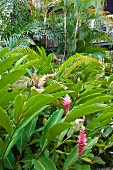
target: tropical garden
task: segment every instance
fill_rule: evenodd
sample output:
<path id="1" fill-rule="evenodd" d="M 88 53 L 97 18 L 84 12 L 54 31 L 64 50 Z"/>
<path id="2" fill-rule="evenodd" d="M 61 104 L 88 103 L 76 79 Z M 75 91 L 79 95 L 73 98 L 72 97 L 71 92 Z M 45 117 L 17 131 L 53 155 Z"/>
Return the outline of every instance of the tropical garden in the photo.
<path id="1" fill-rule="evenodd" d="M 1 0 L 0 3 L 0 170 L 5 170 L 9 169 L 14 170 L 101 170 L 104 168 L 113 168 L 113 63 L 113 54 L 112 49 L 113 39 L 111 35 L 113 19 L 107 16 L 106 11 L 103 11 L 105 2 L 104 0 L 51 0 L 39 0 L 35 1 L 29 0 Z M 99 45 L 101 42 L 108 42 L 108 48 Z"/>

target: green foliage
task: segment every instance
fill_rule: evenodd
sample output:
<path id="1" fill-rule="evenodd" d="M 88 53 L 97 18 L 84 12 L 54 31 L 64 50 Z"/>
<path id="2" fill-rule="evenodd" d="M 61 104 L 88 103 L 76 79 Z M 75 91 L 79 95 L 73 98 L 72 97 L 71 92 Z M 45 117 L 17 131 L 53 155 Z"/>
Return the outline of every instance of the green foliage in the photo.
<path id="1" fill-rule="evenodd" d="M 19 53 L 25 56 L 27 55 L 27 61 L 30 61 L 35 59 L 38 60 L 34 63 L 33 64 L 34 69 L 39 70 L 37 69 L 41 69 L 42 72 L 47 73 L 52 73 L 52 68 L 51 64 L 52 58 L 52 54 L 49 54 L 48 58 L 46 55 L 46 53 L 43 47 L 39 48 L 40 47 L 36 47 L 38 48 L 38 53 L 31 49 L 26 47 L 18 47 L 16 48 L 10 52 L 9 51 L 6 55 L 12 54 Z"/>
<path id="2" fill-rule="evenodd" d="M 32 160 L 32 162 L 34 165 L 35 170 L 50 170 L 48 169 L 56 170 L 56 168 L 52 161 L 50 159 L 43 157 L 42 158 L 37 161 L 38 160 Z"/>
<path id="3" fill-rule="evenodd" d="M 82 54 L 77 54 L 69 58 L 60 65 L 56 66 L 56 76 L 54 78 L 48 78 L 45 83 L 43 89 L 40 89 L 37 84 L 33 85 L 33 79 L 34 67 L 38 73 L 36 78 L 43 77 L 38 72 L 40 61 L 45 62 L 40 66 L 43 74 L 48 74 L 49 68 L 53 68 L 53 63 L 49 60 L 50 65 L 46 65 L 48 59 L 44 49 L 38 47 L 38 54 L 32 50 L 22 49 L 20 47 L 18 52 L 7 52 L 7 49 L 1 49 L 0 54 L 1 54 L 0 67 L 0 121 L 0 169 L 26 169 L 24 170 L 36 169 L 43 170 L 48 169 L 62 169 L 66 170 L 69 169 L 82 170 L 84 169 L 89 170 L 95 168 L 99 163 L 103 168 L 108 160 L 110 162 L 109 152 L 113 147 L 113 132 L 111 123 L 113 122 L 113 112 L 112 103 L 113 97 L 112 76 L 108 76 L 107 79 L 101 63 L 91 57 L 87 57 Z M 87 139 L 87 144 L 80 158 L 78 156 L 78 136 L 82 125 L 84 125 Z M 71 101 L 69 114 L 67 117 L 63 105 L 63 98 L 67 93 L 70 97 Z M 77 124 L 76 120 L 82 118 L 82 115 L 86 117 L 85 123 L 81 122 Z M 108 157 L 105 159 L 104 155 L 105 153 Z M 29 59 L 32 55 L 32 60 Z M 16 85 L 21 82 L 21 85 Z M 28 80 L 30 83 L 28 87 Z M 35 63 L 36 59 L 38 63 Z M 50 73 L 53 73 L 51 69 Z M 21 86 L 25 83 L 25 86 Z M 34 66 L 33 61 L 36 65 Z M 45 71 L 45 66 L 47 66 Z M 96 76 L 98 72 L 98 76 Z"/>
<path id="4" fill-rule="evenodd" d="M 1 34 L 3 38 L 8 38 L 9 35 L 20 34 L 22 34 L 30 30 L 30 25 L 37 17 L 37 12 L 35 8 L 34 9 L 32 5 L 26 0 L 19 1 L 13 0 L 10 2 L 4 1 L 0 1 L 0 12 L 1 20 L 1 25 L 0 34 Z M 32 14 L 31 16 L 30 11 L 32 8 Z M 5 31 L 5 35 L 4 33 Z"/>
<path id="5" fill-rule="evenodd" d="M 93 63 L 93 64 L 95 67 L 99 67 L 100 65 L 100 64 L 97 59 L 91 58 L 93 57 L 88 57 L 81 54 L 76 54 L 72 56 L 67 59 L 66 62 L 63 63 L 59 68 L 58 72 L 58 76 L 60 76 L 60 77 L 65 79 L 71 77 L 72 73 L 76 73 L 77 76 L 77 67 L 79 67 L 83 64 L 88 64 L 86 65 Z M 79 71 L 80 73 L 80 68 Z M 87 75 L 86 73 L 85 75 Z"/>

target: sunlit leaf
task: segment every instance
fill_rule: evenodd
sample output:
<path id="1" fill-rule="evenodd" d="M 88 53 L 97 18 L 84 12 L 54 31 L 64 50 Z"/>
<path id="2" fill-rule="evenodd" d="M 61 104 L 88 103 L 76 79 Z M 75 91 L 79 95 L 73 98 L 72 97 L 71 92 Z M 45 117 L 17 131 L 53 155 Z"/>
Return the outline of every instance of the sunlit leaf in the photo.
<path id="1" fill-rule="evenodd" d="M 13 131 L 13 129 L 12 124 L 8 115 L 6 111 L 1 107 L 0 108 L 0 125 L 5 129 L 6 129 L 7 132 L 11 135 Z"/>
<path id="2" fill-rule="evenodd" d="M 56 170 L 56 168 L 53 162 L 48 158 L 43 157 L 38 160 L 33 159 L 32 162 L 34 164 L 34 168 L 37 170 L 51 170 L 49 169 L 54 170 Z"/>
<path id="3" fill-rule="evenodd" d="M 59 134 L 67 129 L 71 128 L 73 125 L 70 124 L 65 122 L 62 122 L 58 123 L 52 126 L 48 131 L 46 136 L 49 143 L 51 140 L 52 140 Z"/>
<path id="4" fill-rule="evenodd" d="M 61 120 L 63 114 L 63 110 L 56 110 L 50 117 L 48 121 L 47 122 L 47 123 L 44 128 L 43 131 L 40 143 L 41 147 L 43 147 L 46 142 L 46 135 L 48 132 L 48 131 L 50 128 L 52 126 Z"/>
<path id="5" fill-rule="evenodd" d="M 19 118 L 22 114 L 22 108 L 24 104 L 26 97 L 26 96 L 21 94 L 17 96 L 16 97 L 14 103 L 14 105 L 13 116 L 16 123 L 18 122 Z"/>

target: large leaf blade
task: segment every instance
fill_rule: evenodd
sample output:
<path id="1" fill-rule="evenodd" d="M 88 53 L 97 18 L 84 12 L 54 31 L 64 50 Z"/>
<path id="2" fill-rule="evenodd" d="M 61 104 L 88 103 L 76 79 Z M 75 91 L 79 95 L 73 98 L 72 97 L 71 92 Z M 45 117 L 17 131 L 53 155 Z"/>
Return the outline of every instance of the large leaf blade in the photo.
<path id="1" fill-rule="evenodd" d="M 51 160 L 51 159 L 43 157 L 38 160 L 33 159 L 32 162 L 34 166 L 35 169 L 38 170 L 56 170 L 56 168 L 54 164 Z"/>
<path id="2" fill-rule="evenodd" d="M 18 122 L 19 118 L 22 114 L 22 108 L 24 104 L 26 97 L 26 95 L 25 95 L 19 94 L 21 95 L 16 96 L 14 103 L 14 105 L 13 116 L 16 123 Z"/>
<path id="3" fill-rule="evenodd" d="M 1 59 L 6 52 L 7 52 L 8 48 L 9 47 L 5 47 L 5 48 L 0 49 L 0 57 Z"/>
<path id="4" fill-rule="evenodd" d="M 64 164 L 63 169 L 63 170 L 67 170 L 68 168 L 69 167 L 77 160 L 78 156 L 78 145 L 76 145 L 72 150 L 70 154 L 68 156 Z"/>
<path id="5" fill-rule="evenodd" d="M 2 139 L 0 137 L 0 148 L 2 151 L 3 153 L 5 151 L 6 147 L 6 145 Z"/>
<path id="6" fill-rule="evenodd" d="M 65 122 L 70 122 L 76 120 L 76 119 L 86 115 L 88 115 L 92 113 L 94 113 L 100 111 L 104 111 L 102 110 L 106 109 L 107 106 L 103 104 L 91 104 L 93 105 L 89 105 L 85 107 L 86 106 L 82 107 L 83 106 L 76 108 L 75 108 L 71 111 L 70 112 L 70 113 L 66 119 L 65 118 Z"/>
<path id="7" fill-rule="evenodd" d="M 0 74 L 1 74 L 6 70 L 10 68 L 14 62 L 16 62 L 21 56 L 22 58 L 22 54 L 14 53 L 16 54 L 12 54 L 14 55 L 8 57 L 0 63 Z"/>
<path id="8" fill-rule="evenodd" d="M 8 84 L 12 84 L 11 85 L 23 75 L 27 72 L 27 70 L 21 69 L 17 70 L 16 70 L 9 73 L 4 76 L 0 81 L 0 89 Z"/>
<path id="9" fill-rule="evenodd" d="M 0 106 L 0 125 L 7 131 L 9 135 L 11 135 L 13 131 L 13 128 L 9 117 L 6 111 Z"/>
<path id="10" fill-rule="evenodd" d="M 21 134 L 22 130 L 25 126 L 29 124 L 29 122 L 31 122 L 35 117 L 39 115 L 41 111 L 42 111 L 46 108 L 48 107 L 46 106 L 43 107 L 39 110 L 33 114 L 31 115 L 26 119 L 21 121 L 20 124 L 17 129 L 16 129 L 12 139 L 5 153 L 5 155 L 6 157 L 9 153 L 11 149 L 16 142 L 19 138 Z"/>
<path id="11" fill-rule="evenodd" d="M 58 135 L 62 132 L 66 130 L 67 129 L 71 128 L 73 125 L 65 122 L 60 122 L 56 124 L 51 127 L 48 131 L 46 136 L 49 143 L 51 140 L 52 140 Z"/>
<path id="12" fill-rule="evenodd" d="M 56 110 L 51 116 L 48 121 L 43 130 L 42 137 L 41 136 L 40 146 L 43 147 L 44 147 L 44 146 L 46 142 L 46 135 L 51 126 L 55 124 L 60 121 L 63 114 L 63 110 Z"/>

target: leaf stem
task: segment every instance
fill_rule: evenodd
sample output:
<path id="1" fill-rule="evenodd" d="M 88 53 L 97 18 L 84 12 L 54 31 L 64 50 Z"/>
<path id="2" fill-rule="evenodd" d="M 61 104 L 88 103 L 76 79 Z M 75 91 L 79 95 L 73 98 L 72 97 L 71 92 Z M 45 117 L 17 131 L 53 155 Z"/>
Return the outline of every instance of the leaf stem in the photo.
<path id="1" fill-rule="evenodd" d="M 75 131 L 75 129 L 72 134 L 62 141 L 56 148 L 52 149 L 52 151 L 48 154 L 51 155 L 54 151 L 54 150 L 60 146 L 64 143 L 67 142 L 65 141 L 72 137 Z"/>

